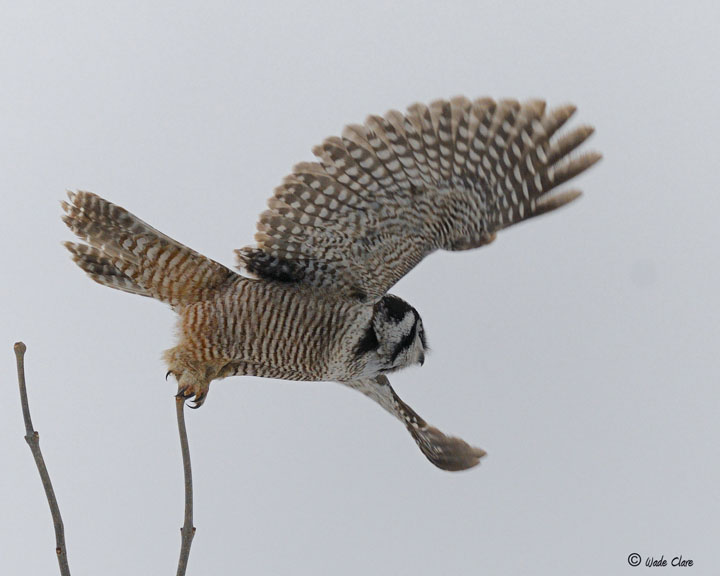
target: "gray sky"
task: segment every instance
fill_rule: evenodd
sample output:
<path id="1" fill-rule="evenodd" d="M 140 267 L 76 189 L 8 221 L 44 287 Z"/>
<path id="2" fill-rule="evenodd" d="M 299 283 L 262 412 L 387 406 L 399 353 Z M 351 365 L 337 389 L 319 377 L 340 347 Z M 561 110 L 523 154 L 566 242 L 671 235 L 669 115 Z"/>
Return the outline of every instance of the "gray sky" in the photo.
<path id="1" fill-rule="evenodd" d="M 480 468 L 454 475 L 432 468 L 397 421 L 355 392 L 338 385 L 237 378 L 214 383 L 205 407 L 187 415 L 197 492 L 190 574 L 619 574 L 645 570 L 627 566 L 629 553 L 693 559 L 692 575 L 718 574 L 720 520 L 719 251 L 720 9 L 712 2 L 535 3 L 521 8 L 514 2 L 368 2 L 351 8 L 340 3 L 20 2 L 4 5 L 0 33 L 0 180 L 3 201 L 0 347 L 3 401 L 0 405 L 0 573 L 55 574 L 52 526 L 36 470 L 25 445 L 11 343 L 25 340 L 32 411 L 64 515 L 71 568 L 78 574 L 174 574 L 182 515 L 182 478 L 171 381 L 165 383 L 161 352 L 173 345 L 174 314 L 162 304 L 97 286 L 73 265 L 59 242 L 71 237 L 59 218 L 64 189 L 89 189 L 129 209 L 165 233 L 230 266 L 234 249 L 249 244 L 266 199 L 295 162 L 311 159 L 310 147 L 369 114 L 450 95 L 545 98 L 551 106 L 573 101 L 579 108 L 575 123 L 592 123 L 598 130 L 587 148 L 602 151 L 606 159 L 575 182 L 586 196 L 565 210 L 504 232 L 491 247 L 470 253 L 432 255 L 393 289 L 422 313 L 433 351 L 422 369 L 409 369 L 392 379 L 399 393 L 431 423 L 489 451 Z"/>

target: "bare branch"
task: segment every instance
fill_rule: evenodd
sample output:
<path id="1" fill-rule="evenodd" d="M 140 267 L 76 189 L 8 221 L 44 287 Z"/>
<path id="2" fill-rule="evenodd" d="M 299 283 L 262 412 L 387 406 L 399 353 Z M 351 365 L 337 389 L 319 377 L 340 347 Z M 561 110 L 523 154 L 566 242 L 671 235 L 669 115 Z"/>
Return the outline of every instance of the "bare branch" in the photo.
<path id="1" fill-rule="evenodd" d="M 56 550 L 61 576 L 70 576 L 64 534 L 64 528 L 58 504 L 39 444 L 39 433 L 33 429 L 30 413 L 25 380 L 24 357 L 26 350 L 26 345 L 20 341 L 14 344 L 14 350 L 16 357 L 17 370 L 21 401 L 26 431 L 25 439 L 30 448 L 40 475 L 52 515 L 56 538 Z"/>
<path id="2" fill-rule="evenodd" d="M 183 462 L 185 493 L 185 501 L 184 524 L 181 530 L 182 541 L 179 561 L 178 565 L 177 576 L 184 576 L 186 571 L 191 545 L 196 530 L 193 524 L 193 497 L 192 474 L 188 441 L 184 416 L 184 411 L 185 397 L 176 397 L 176 410 Z"/>

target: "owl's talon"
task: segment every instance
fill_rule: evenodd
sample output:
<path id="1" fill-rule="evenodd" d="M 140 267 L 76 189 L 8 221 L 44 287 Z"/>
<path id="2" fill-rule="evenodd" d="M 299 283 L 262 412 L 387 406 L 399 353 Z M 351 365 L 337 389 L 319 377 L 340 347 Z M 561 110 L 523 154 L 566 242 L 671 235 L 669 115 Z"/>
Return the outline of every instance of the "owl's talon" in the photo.
<path id="1" fill-rule="evenodd" d="M 192 409 L 196 409 L 203 405 L 207 396 L 207 388 L 204 389 L 200 388 L 199 390 L 195 387 L 191 385 L 183 385 L 178 387 L 176 398 L 186 400 L 186 405 Z"/>
<path id="2" fill-rule="evenodd" d="M 205 392 L 201 392 L 201 393 L 195 395 L 193 402 L 194 402 L 194 405 L 188 405 L 191 409 L 196 409 L 203 405 L 205 401 L 206 397 L 206 393 Z"/>

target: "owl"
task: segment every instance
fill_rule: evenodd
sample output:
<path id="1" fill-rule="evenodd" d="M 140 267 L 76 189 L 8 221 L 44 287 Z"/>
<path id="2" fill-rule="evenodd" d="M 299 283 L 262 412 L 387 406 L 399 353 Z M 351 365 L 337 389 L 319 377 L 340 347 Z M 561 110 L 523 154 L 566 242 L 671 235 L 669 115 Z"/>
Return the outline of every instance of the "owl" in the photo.
<path id="1" fill-rule="evenodd" d="M 589 125 L 559 132 L 576 109 L 569 105 L 546 112 L 545 102 L 455 98 L 410 106 L 405 114 L 395 111 L 368 117 L 364 124 L 347 126 L 340 137 L 330 137 L 313 150 L 318 161 L 299 163 L 274 192 L 257 224 L 256 244 L 236 251 L 238 272 L 207 258 L 155 229 L 121 207 L 89 192 L 69 193 L 69 201 L 63 202 L 64 222 L 82 242 L 65 244 L 76 264 L 101 285 L 167 302 L 179 316 L 178 343 L 164 354 L 169 373 L 177 379 L 179 396 L 199 407 L 205 401 L 212 381 L 238 374 L 301 381 L 337 381 L 368 396 L 403 423 L 425 456 L 440 469 L 455 471 L 474 467 L 486 453 L 431 426 L 397 395 L 387 377 L 391 373 L 425 361 L 428 340 L 420 314 L 409 303 L 387 291 L 425 257 L 438 250 L 470 250 L 493 242 L 499 231 L 569 203 L 581 195 L 577 190 L 559 191 L 555 189 L 596 163 L 602 157 L 595 152 L 573 153 L 594 131 Z"/>

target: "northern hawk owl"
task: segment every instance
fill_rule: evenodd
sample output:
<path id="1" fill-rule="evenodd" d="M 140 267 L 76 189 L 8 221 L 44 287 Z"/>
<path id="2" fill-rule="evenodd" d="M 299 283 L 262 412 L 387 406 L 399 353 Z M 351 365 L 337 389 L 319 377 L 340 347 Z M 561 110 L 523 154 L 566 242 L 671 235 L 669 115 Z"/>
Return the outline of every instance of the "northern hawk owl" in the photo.
<path id="1" fill-rule="evenodd" d="M 345 128 L 341 137 L 330 137 L 312 151 L 319 161 L 299 163 L 274 192 L 257 225 L 256 245 L 235 251 L 242 275 L 198 253 L 153 228 L 124 209 L 90 192 L 70 193 L 63 220 L 84 243 L 65 243 L 76 264 L 99 284 L 167 302 L 179 316 L 179 343 L 164 354 L 170 373 L 178 379 L 178 395 L 203 404 L 212 380 L 239 375 L 310 381 L 338 381 L 365 394 L 402 421 L 426 457 L 443 470 L 462 470 L 476 465 L 485 452 L 430 426 L 396 395 L 386 376 L 409 365 L 424 363 L 427 341 L 421 316 L 408 302 L 386 292 L 426 256 L 437 250 L 467 250 L 491 243 L 502 229 L 567 204 L 581 194 L 577 190 L 553 191 L 601 159 L 598 153 L 571 154 L 594 130 L 584 125 L 561 134 L 559 130 L 576 110 L 568 105 L 547 112 L 543 102 L 457 98 L 410 106 L 406 114 L 393 111 Z"/>

